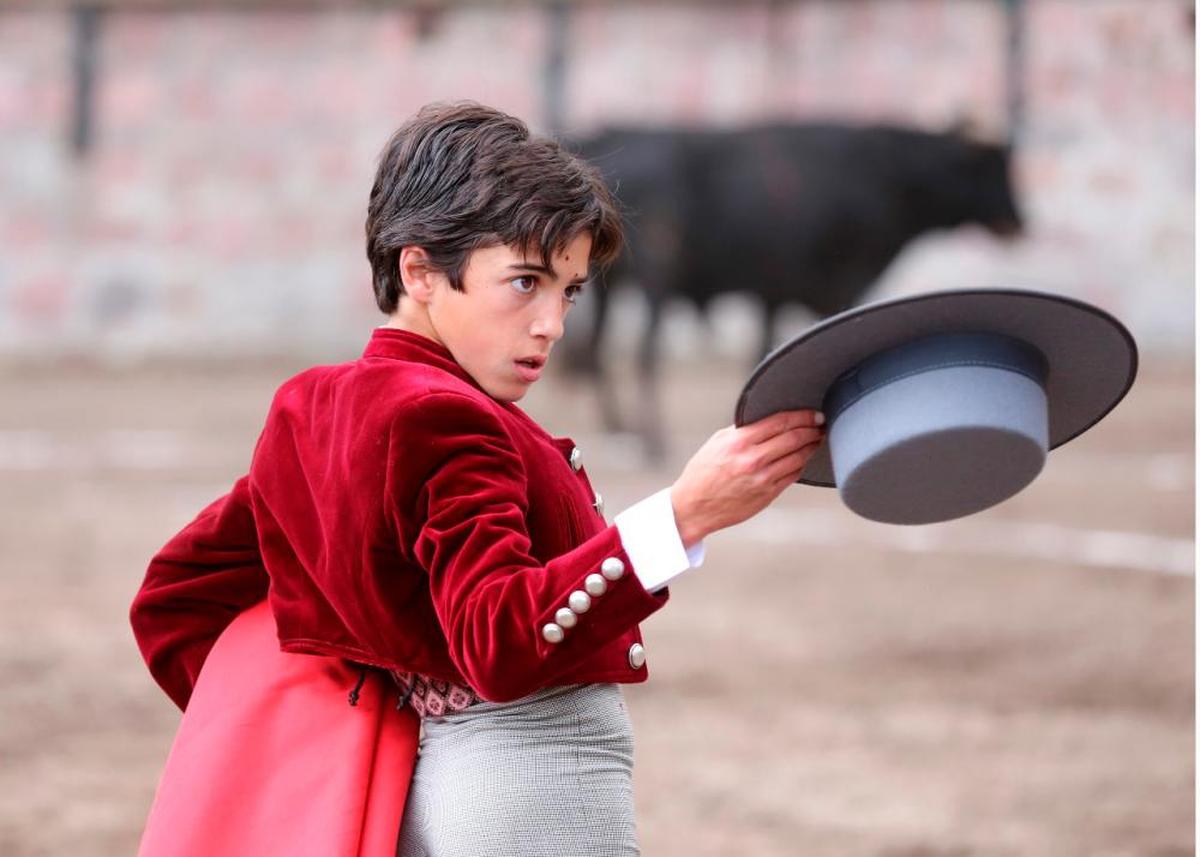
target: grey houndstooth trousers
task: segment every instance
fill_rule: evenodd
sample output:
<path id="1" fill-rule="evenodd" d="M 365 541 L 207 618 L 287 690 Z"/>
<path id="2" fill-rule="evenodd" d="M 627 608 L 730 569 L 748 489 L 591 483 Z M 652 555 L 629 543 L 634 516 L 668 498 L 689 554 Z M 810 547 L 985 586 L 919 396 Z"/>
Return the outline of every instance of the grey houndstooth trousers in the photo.
<path id="1" fill-rule="evenodd" d="M 547 689 L 511 703 L 478 703 L 463 711 L 424 719 L 420 752 L 406 804 L 397 850 L 398 857 L 630 857 L 638 855 L 632 792 L 633 739 L 631 725 L 619 687 L 614 684 L 590 684 Z"/>

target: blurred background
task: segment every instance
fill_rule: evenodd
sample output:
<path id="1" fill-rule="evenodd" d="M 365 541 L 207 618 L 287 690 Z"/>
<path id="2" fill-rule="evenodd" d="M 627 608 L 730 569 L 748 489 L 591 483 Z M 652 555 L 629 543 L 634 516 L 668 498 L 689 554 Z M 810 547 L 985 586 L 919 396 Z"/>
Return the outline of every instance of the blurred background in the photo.
<path id="1" fill-rule="evenodd" d="M 1194 853 L 1194 4 L 1180 0 L 764 0 L 760 2 L 298 2 L 114 0 L 88 4 L 0 3 L 0 736 L 0 854 L 133 854 L 179 715 L 143 669 L 125 615 L 151 553 L 244 471 L 274 388 L 304 366 L 355 358 L 378 323 L 362 241 L 366 201 L 378 153 L 397 125 L 427 101 L 468 98 L 503 108 L 597 159 L 625 203 L 639 255 L 608 276 L 603 334 L 590 348 L 598 288 L 580 308 L 561 350 L 573 370 L 546 377 L 522 404 L 553 433 L 575 438 L 611 514 L 670 482 L 695 446 L 731 419 L 738 392 L 764 348 L 855 302 L 955 287 L 1032 287 L 1089 300 L 1122 318 L 1138 340 L 1143 362 L 1130 397 L 1090 433 L 1053 453 L 1039 481 L 1002 505 L 958 522 L 901 529 L 854 518 L 829 490 L 795 487 L 760 518 L 710 539 L 707 564 L 673 588 L 672 605 L 644 625 L 653 680 L 626 692 L 637 731 L 636 787 L 643 852 L 650 855 L 1137 855 L 1171 857 Z M 775 242 L 734 266 L 715 251 L 739 223 Z"/>

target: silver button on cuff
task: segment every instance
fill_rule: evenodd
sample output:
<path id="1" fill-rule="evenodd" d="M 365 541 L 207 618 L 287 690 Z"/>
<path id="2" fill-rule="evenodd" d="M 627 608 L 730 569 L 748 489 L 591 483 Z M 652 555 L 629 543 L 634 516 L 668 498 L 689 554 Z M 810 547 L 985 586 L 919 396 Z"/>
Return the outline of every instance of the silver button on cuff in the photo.
<path id="1" fill-rule="evenodd" d="M 584 581 L 586 592 L 592 596 L 602 596 L 607 590 L 607 582 L 600 574 L 592 573 L 587 576 Z"/>
<path id="2" fill-rule="evenodd" d="M 568 599 L 568 603 L 570 610 L 577 614 L 581 614 L 586 612 L 590 609 L 591 603 L 591 598 L 588 593 L 581 590 L 577 590 L 572 592 Z"/>
<path id="3" fill-rule="evenodd" d="M 604 513 L 604 503 L 602 495 L 596 491 L 593 506 L 598 514 L 603 517 Z"/>
<path id="4" fill-rule="evenodd" d="M 555 617 L 556 623 L 565 629 L 569 629 L 575 626 L 578 620 L 576 614 L 571 610 L 567 608 L 561 608 L 556 612 Z"/>
<path id="5" fill-rule="evenodd" d="M 643 645 L 639 643 L 634 643 L 630 648 L 628 654 L 628 660 L 630 667 L 636 670 L 642 668 L 646 661 L 646 653 Z"/>
<path id="6" fill-rule="evenodd" d="M 553 645 L 559 643 L 565 638 L 565 633 L 562 627 L 556 623 L 547 623 L 542 630 L 542 635 L 545 640 Z"/>
<path id="7" fill-rule="evenodd" d="M 602 574 L 607 580 L 614 581 L 619 579 L 624 575 L 626 568 L 625 564 L 618 558 L 614 557 L 609 557 L 602 562 L 600 569 Z"/>
<path id="8" fill-rule="evenodd" d="M 572 448 L 569 457 L 569 463 L 573 471 L 577 472 L 581 470 L 582 466 L 582 452 L 578 446 Z"/>

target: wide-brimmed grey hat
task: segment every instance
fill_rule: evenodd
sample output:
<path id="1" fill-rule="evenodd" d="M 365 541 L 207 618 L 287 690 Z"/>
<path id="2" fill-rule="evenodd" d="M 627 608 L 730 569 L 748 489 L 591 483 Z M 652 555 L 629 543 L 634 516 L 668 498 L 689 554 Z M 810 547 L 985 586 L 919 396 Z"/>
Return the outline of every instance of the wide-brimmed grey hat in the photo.
<path id="1" fill-rule="evenodd" d="M 1024 489 L 1042 469 L 1048 451 L 1080 435 L 1111 411 L 1130 389 L 1137 371 L 1137 348 L 1129 331 L 1108 312 L 1073 298 L 1028 290 L 983 289 L 936 292 L 865 305 L 826 319 L 769 354 L 753 372 L 738 400 L 734 422 L 741 426 L 782 410 L 817 408 L 826 414 L 828 436 L 801 474 L 800 483 L 838 488 L 845 505 L 866 518 L 889 523 L 920 524 L 954 519 L 990 507 Z"/>

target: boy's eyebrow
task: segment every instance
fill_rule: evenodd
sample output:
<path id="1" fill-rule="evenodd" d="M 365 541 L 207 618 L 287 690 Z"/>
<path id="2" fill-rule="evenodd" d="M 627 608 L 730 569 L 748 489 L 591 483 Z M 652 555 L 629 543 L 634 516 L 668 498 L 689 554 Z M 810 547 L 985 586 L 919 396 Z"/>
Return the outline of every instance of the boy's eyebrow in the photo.
<path id="1" fill-rule="evenodd" d="M 527 262 L 508 265 L 510 270 L 519 271 L 531 271 L 543 273 L 553 278 L 557 277 L 556 271 L 552 268 L 544 265 Z M 587 282 L 588 276 L 583 277 L 570 280 L 570 284 L 581 284 Z"/>

